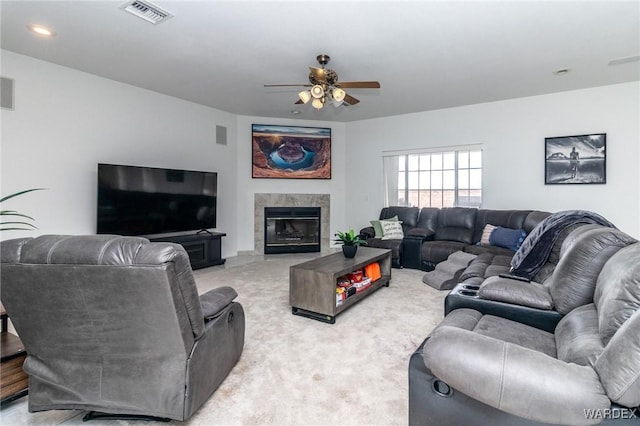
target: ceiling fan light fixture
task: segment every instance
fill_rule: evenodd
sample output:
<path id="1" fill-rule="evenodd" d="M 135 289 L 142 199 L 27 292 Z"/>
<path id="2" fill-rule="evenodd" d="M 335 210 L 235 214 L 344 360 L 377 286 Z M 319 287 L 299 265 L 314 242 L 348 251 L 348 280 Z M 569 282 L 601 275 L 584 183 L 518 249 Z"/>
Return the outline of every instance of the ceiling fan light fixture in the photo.
<path id="1" fill-rule="evenodd" d="M 319 99 L 323 97 L 324 95 L 324 90 L 322 86 L 320 85 L 315 85 L 311 88 L 310 92 L 313 97 L 317 99 Z"/>
<path id="2" fill-rule="evenodd" d="M 332 90 L 332 93 L 333 99 L 340 103 L 343 101 L 346 95 L 346 93 L 343 89 L 339 88 L 336 88 Z"/>
<path id="3" fill-rule="evenodd" d="M 305 91 L 301 91 L 298 95 L 301 101 L 306 104 L 307 103 L 311 100 L 312 96 L 310 91 L 306 90 Z"/>
<path id="4" fill-rule="evenodd" d="M 312 106 L 318 110 L 322 109 L 324 104 L 321 99 L 317 98 L 314 98 L 312 102 Z"/>

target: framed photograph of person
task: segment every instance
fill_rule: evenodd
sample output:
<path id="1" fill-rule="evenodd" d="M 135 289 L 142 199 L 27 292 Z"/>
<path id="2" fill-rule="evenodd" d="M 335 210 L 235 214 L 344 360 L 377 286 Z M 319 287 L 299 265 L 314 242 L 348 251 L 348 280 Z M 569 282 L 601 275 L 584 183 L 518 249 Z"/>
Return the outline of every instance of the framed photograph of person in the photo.
<path id="1" fill-rule="evenodd" d="M 553 137 L 545 138 L 545 184 L 606 184 L 606 133 L 598 134 L 592 134 L 573 136 Z"/>

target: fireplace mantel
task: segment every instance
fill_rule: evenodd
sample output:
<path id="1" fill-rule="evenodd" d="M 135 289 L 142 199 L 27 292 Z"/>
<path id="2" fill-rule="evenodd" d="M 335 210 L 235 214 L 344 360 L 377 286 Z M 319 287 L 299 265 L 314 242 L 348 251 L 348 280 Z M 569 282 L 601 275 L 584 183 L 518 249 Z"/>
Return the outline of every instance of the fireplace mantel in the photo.
<path id="1" fill-rule="evenodd" d="M 321 207 L 321 213 L 320 224 L 321 230 L 321 252 L 325 252 L 329 250 L 330 240 L 330 194 L 306 194 L 262 193 L 255 193 L 254 198 L 254 254 L 264 254 L 264 207 Z"/>

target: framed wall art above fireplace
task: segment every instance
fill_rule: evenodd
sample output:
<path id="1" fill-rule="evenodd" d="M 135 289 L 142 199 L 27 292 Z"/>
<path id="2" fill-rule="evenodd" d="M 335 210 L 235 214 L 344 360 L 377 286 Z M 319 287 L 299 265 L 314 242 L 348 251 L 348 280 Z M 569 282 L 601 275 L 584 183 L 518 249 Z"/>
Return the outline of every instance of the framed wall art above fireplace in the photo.
<path id="1" fill-rule="evenodd" d="M 331 179 L 331 128 L 326 128 L 252 124 L 252 178 L 322 179 Z"/>
<path id="2" fill-rule="evenodd" d="M 545 184 L 606 184 L 606 133 L 545 138 Z"/>

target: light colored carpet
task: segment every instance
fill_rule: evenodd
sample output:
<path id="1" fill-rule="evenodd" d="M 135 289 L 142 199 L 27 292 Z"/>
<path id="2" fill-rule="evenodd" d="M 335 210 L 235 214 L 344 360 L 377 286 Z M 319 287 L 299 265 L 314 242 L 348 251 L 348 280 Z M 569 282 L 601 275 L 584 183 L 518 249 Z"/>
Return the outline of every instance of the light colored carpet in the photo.
<path id="1" fill-rule="evenodd" d="M 230 259 L 227 265 L 195 271 L 196 281 L 201 293 L 213 288 L 227 285 L 235 288 L 246 313 L 245 347 L 241 359 L 221 386 L 197 413 L 185 425 L 402 425 L 408 422 L 408 361 L 412 352 L 443 317 L 443 301 L 446 294 L 424 285 L 421 271 L 408 269 L 393 269 L 390 286 L 382 288 L 340 314 L 333 325 L 294 315 L 288 302 L 288 282 L 289 266 L 310 259 L 312 255 L 273 255 L 269 256 L 244 256 Z M 82 424 L 83 411 L 53 411 L 41 413 L 27 413 L 27 397 L 2 410 L 1 424 L 48 425 L 53 424 L 76 425 Z M 92 421 L 91 425 L 119 425 L 136 423 L 121 421 Z"/>

